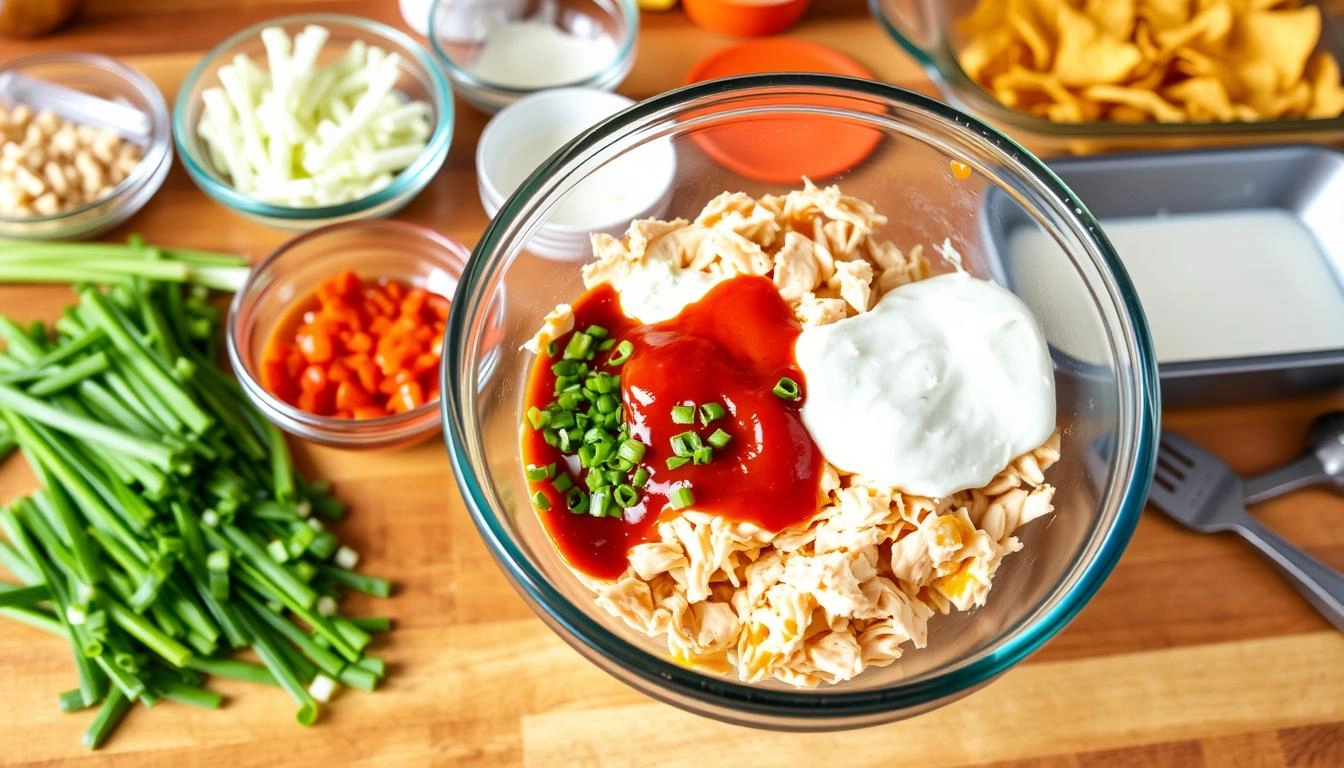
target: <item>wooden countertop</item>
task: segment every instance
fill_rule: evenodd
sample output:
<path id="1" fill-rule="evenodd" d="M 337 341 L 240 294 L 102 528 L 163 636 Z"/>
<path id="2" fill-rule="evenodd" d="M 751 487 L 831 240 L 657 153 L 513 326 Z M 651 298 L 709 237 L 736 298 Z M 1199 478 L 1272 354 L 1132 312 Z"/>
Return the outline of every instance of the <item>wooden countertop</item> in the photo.
<path id="1" fill-rule="evenodd" d="M 404 453 L 367 456 L 303 446 L 299 457 L 311 475 L 331 478 L 354 512 L 340 529 L 363 555 L 363 566 L 398 583 L 394 598 L 361 608 L 395 617 L 397 629 L 377 648 L 392 670 L 378 694 L 345 693 L 312 729 L 294 724 L 292 703 L 279 691 L 225 682 L 211 683 L 229 699 L 220 713 L 167 704 L 130 714 L 109 744 L 88 760 L 118 765 L 263 764 L 324 765 L 772 765 L 776 764 L 1094 766 L 1344 765 L 1344 640 L 1246 546 L 1231 537 L 1200 537 L 1148 511 L 1113 576 L 1076 620 L 1034 657 L 982 691 L 922 718 L 861 731 L 835 734 L 779 734 L 719 724 L 654 702 L 602 673 L 554 636 L 510 588 L 478 538 L 455 487 L 442 445 L 434 440 Z M 328 10 L 357 13 L 400 25 L 395 3 L 309 0 L 93 0 L 78 26 L 39 42 L 0 41 L 0 60 L 36 51 L 89 49 L 121 57 L 152 75 L 170 99 L 200 53 L 244 25 L 287 13 Z M 0 765 L 52 763 L 85 756 L 78 739 L 93 713 L 61 714 L 56 695 L 75 683 L 66 644 L 25 627 L 0 622 Z M 1292 457 L 1308 422 L 1322 410 L 1344 407 L 1344 391 L 1329 395 L 1249 406 L 1166 412 L 1165 424 L 1214 449 L 1240 471 L 1256 471 Z M 245 221 L 207 200 L 177 166 L 156 198 L 113 239 L 137 230 L 154 242 L 264 254 L 286 236 Z M 460 102 L 453 146 L 441 176 L 401 214 L 473 244 L 486 223 L 473 179 L 473 148 L 486 117 Z M 846 50 L 883 80 L 931 92 L 922 72 L 871 22 L 860 0 L 820 1 L 790 34 Z M 697 58 L 729 41 L 701 32 L 678 11 L 645 14 L 636 67 L 620 91 L 639 99 L 676 85 Z M 1259 518 L 1328 563 L 1344 567 L 1344 501 L 1323 491 L 1306 491 L 1258 507 Z M 1 311 L 17 318 L 50 317 L 71 300 L 68 288 L 0 287 Z M 20 458 L 0 466 L 0 502 L 29 489 L 33 480 Z"/>

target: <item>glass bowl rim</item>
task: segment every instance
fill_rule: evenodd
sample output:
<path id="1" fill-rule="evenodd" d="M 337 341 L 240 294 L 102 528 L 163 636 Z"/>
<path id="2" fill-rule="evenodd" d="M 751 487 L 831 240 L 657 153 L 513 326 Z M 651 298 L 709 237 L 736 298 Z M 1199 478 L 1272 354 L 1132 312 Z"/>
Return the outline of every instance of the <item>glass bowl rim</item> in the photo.
<path id="1" fill-rule="evenodd" d="M 0 72 L 47 64 L 74 64 L 102 69 L 114 73 L 143 97 L 149 103 L 150 132 L 145 152 L 133 172 L 120 182 L 104 197 L 56 213 L 17 217 L 0 214 L 0 225 L 60 224 L 111 205 L 100 217 L 114 217 L 132 202 L 124 199 L 126 194 L 152 182 L 156 170 L 166 162 L 171 162 L 172 150 L 172 126 L 167 105 L 162 93 L 155 83 L 139 70 L 115 58 L 95 52 L 71 51 L 54 51 L 27 55 L 2 63 Z"/>
<path id="2" fill-rule="evenodd" d="M 429 182 L 446 157 L 453 134 L 455 107 L 450 83 L 434 61 L 419 43 L 402 31 L 370 19 L 341 13 L 304 13 L 273 18 L 248 26 L 214 46 L 200 58 L 182 82 L 172 112 L 172 131 L 173 141 L 188 173 L 207 195 L 245 214 L 258 217 L 294 221 L 315 221 L 355 216 L 413 193 Z M 219 66 L 221 55 L 270 27 L 308 24 L 353 28 L 367 41 L 391 42 L 412 53 L 418 65 L 427 75 L 430 82 L 429 97 L 435 112 L 435 124 L 425 147 L 411 164 L 397 173 L 388 186 L 358 199 L 334 205 L 297 208 L 268 203 L 240 192 L 227 183 L 187 146 L 184 136 L 196 129 L 186 124 L 186 112 L 192 89 L 209 69 Z"/>
<path id="3" fill-rule="evenodd" d="M 614 115 L 571 141 L 540 166 L 501 207 L 474 248 L 449 316 L 441 374 L 441 408 L 447 447 L 455 478 L 471 517 L 489 550 L 514 585 L 547 623 L 564 628 L 561 638 L 587 655 L 594 653 L 640 679 L 651 694 L 679 704 L 678 696 L 732 712 L 731 723 L 759 725 L 752 717 L 805 717 L 824 729 L 826 721 L 877 716 L 892 711 L 930 705 L 951 694 L 984 684 L 1025 658 L 1060 631 L 1088 602 L 1114 567 L 1136 527 L 1151 483 L 1158 423 L 1158 377 L 1152 343 L 1137 294 L 1119 258 L 1088 208 L 1044 163 L 1007 136 L 981 120 L 921 94 L 884 83 L 845 76 L 799 73 L 779 73 L 740 76 L 696 83 L 657 95 Z M 859 691 L 771 689 L 699 673 L 637 647 L 593 620 L 550 585 L 544 573 L 530 565 L 491 509 L 465 449 L 466 436 L 452 409 L 465 374 L 455 363 L 468 346 L 468 299 L 483 282 L 487 267 L 485 254 L 496 249 L 508 221 L 515 219 L 542 182 L 575 160 L 649 118 L 726 92 L 788 88 L 830 89 L 848 96 L 894 101 L 958 124 L 995 144 L 1001 154 L 1021 164 L 1032 178 L 1082 225 L 1077 234 L 1094 245 L 1101 256 L 1122 315 L 1132 330 L 1134 424 L 1134 471 L 1119 490 L 1114 523 L 1100 535 L 1093 560 L 1073 566 L 1080 572 L 1071 588 L 1037 618 L 973 660 L 915 682 Z"/>
<path id="4" fill-rule="evenodd" d="M 243 390 L 268 420 L 288 432 L 292 432 L 290 425 L 297 425 L 308 434 L 302 436 L 353 447 L 366 443 L 371 446 L 418 435 L 441 425 L 431 417 L 440 410 L 438 401 L 429 402 L 404 413 L 364 420 L 345 419 L 309 413 L 282 401 L 264 388 L 242 355 L 239 322 L 244 298 L 257 280 L 296 248 L 312 241 L 358 229 L 380 229 L 400 237 L 411 237 L 432 243 L 440 257 L 431 262 L 443 268 L 452 262 L 458 286 L 469 262 L 470 252 L 462 243 L 426 225 L 397 219 L 374 219 L 337 222 L 313 229 L 286 240 L 251 268 L 245 281 L 230 301 L 225 336 L 227 356 Z M 450 254 L 459 261 L 453 263 L 446 254 Z"/>
<path id="5" fill-rule="evenodd" d="M 1208 121 L 1129 123 L 1092 120 L 1069 123 L 1060 123 L 1006 106 L 966 74 L 944 35 L 939 35 L 938 43 L 943 50 L 936 53 L 920 45 L 895 26 L 883 9 L 882 0 L 866 0 L 870 12 L 887 34 L 918 63 L 944 96 L 955 102 L 971 102 L 968 106 L 1025 134 L 1072 139 L 1118 139 L 1216 137 L 1291 135 L 1344 131 L 1344 115 L 1328 118 L 1301 118 L 1248 121 Z"/>
<path id="6" fill-rule="evenodd" d="M 614 0 L 622 10 L 626 28 L 616 54 L 609 63 L 589 77 L 544 87 L 522 87 L 509 85 L 482 78 L 459 64 L 444 51 L 435 32 L 435 19 L 439 5 L 452 0 L 432 0 L 429 10 L 427 38 L 435 60 L 447 69 L 450 77 L 466 86 L 495 92 L 508 97 L 516 98 L 540 91 L 571 87 L 594 87 L 605 82 L 628 62 L 633 55 L 639 32 L 640 13 L 635 0 Z"/>

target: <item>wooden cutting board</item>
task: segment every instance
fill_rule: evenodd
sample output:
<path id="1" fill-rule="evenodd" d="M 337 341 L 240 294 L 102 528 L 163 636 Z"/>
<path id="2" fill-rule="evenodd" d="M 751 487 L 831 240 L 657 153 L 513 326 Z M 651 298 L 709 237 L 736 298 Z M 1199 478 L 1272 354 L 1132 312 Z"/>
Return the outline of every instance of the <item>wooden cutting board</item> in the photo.
<path id="1" fill-rule="evenodd" d="M 546 629 L 509 587 L 479 540 L 458 495 L 441 442 L 431 441 L 407 452 L 367 455 L 297 445 L 306 472 L 331 479 L 354 511 L 339 529 L 363 555 L 363 568 L 396 580 L 397 591 L 387 602 L 351 597 L 352 612 L 392 615 L 397 629 L 375 648 L 391 667 L 387 684 L 374 695 L 344 692 L 312 729 L 295 724 L 291 702 L 279 691 L 226 682 L 211 683 L 229 699 L 219 713 L 168 704 L 133 711 L 105 749 L 89 757 L 78 743 L 92 713 L 61 714 L 55 697 L 76 681 L 66 644 L 16 624 L 0 623 L 0 765 L 57 763 L 76 758 L 116 765 L 576 765 L 615 766 L 841 764 L 853 765 L 1180 766 L 1344 766 L 1344 640 L 1238 540 L 1190 534 L 1149 511 L 1114 574 L 1078 619 L 1034 657 L 976 695 L 915 720 L 855 732 L 799 735 L 755 731 L 706 720 L 652 701 L 599 672 Z M 94 50 L 120 56 L 151 75 L 170 98 L 202 51 L 246 24 L 288 13 L 323 10 L 358 13 L 401 26 L 392 2 L 91 0 L 83 22 L 58 36 L 35 42 L 0 41 L 0 59 L 46 50 Z M 1320 397 L 1251 406 L 1166 413 L 1165 423 L 1218 452 L 1240 471 L 1255 471 L 1291 457 L 1308 422 L 1323 409 L 1344 408 L 1344 391 Z M 159 195 L 112 240 L 137 230 L 153 242 L 244 252 L 257 259 L 286 238 L 213 205 L 176 167 Z M 475 192 L 472 152 L 486 118 L 459 101 L 454 144 L 442 174 L 401 216 L 431 224 L 471 246 L 487 222 Z M 932 92 L 921 72 L 876 26 L 860 1 L 818 2 L 793 34 L 844 50 L 885 80 Z M 638 63 L 621 90 L 638 99 L 677 86 L 694 60 L 729 41 L 701 32 L 676 12 L 645 14 Z M 1263 521 L 1334 566 L 1344 566 L 1344 498 L 1308 490 L 1256 510 Z M 0 287 L 0 312 L 19 318 L 51 317 L 72 299 L 67 288 Z M 32 477 L 19 458 L 0 466 L 0 503 L 31 488 Z"/>

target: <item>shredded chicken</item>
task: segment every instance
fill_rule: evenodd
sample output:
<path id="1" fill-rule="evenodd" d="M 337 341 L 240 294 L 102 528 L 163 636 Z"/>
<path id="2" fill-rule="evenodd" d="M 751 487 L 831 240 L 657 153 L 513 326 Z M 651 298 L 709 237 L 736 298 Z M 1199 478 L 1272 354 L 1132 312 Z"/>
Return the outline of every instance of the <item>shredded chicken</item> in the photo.
<path id="1" fill-rule="evenodd" d="M 749 682 L 773 679 L 802 688 L 840 682 L 899 659 L 907 646 L 925 647 L 931 616 L 983 605 L 1002 558 L 1022 548 L 1014 534 L 1022 525 L 1052 512 L 1053 487 L 1045 483 L 1044 470 L 1060 458 L 1057 432 L 1042 446 L 1014 460 L 987 485 L 937 500 L 910 494 L 825 465 L 820 485 L 824 498 L 812 519 L 777 533 L 690 509 L 657 525 L 658 540 L 632 547 L 626 572 L 611 582 L 575 573 L 595 593 L 597 604 L 638 631 L 665 638 L 670 656 L 682 663 Z M 588 288 L 620 276 L 645 259 L 664 259 L 673 266 L 722 277 L 738 274 L 769 275 L 802 324 L 823 325 L 869 310 L 884 293 L 930 275 L 921 247 L 905 252 L 875 235 L 887 220 L 869 204 L 805 180 L 803 188 L 782 196 L 723 193 L 708 203 L 694 221 L 635 221 L 624 238 L 593 236 L 595 260 L 582 269 Z M 572 315 L 564 305 L 549 315 L 529 348 L 539 349 L 572 326 Z"/>

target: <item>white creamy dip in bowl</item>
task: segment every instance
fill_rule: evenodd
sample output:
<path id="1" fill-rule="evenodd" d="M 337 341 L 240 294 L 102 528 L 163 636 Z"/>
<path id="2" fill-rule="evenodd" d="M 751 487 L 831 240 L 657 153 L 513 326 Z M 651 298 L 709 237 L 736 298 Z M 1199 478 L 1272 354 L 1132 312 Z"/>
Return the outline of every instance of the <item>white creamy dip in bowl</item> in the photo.
<path id="1" fill-rule="evenodd" d="M 640 14 L 634 0 L 555 0 L 543 3 L 525 3 L 512 0 L 434 0 L 429 10 L 427 35 L 436 58 L 458 92 L 481 111 L 494 112 L 530 93 L 551 88 L 578 86 L 613 91 L 627 76 L 634 62 Z"/>

